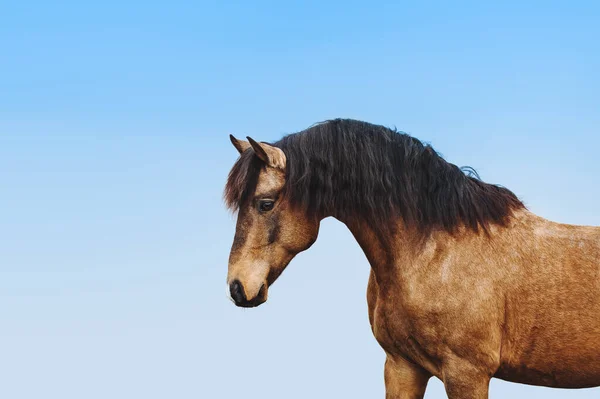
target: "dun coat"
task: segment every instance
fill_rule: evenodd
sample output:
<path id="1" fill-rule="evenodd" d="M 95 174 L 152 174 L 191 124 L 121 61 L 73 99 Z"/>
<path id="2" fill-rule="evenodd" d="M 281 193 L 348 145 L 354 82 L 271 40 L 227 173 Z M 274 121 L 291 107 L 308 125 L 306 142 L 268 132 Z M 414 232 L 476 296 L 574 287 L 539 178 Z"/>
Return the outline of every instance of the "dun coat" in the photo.
<path id="1" fill-rule="evenodd" d="M 493 377 L 521 383 L 568 388 L 600 386 L 600 228 L 559 224 L 535 215 L 508 189 L 480 181 L 478 177 L 445 161 L 432 148 L 407 135 L 379 126 L 357 121 L 339 119 L 321 123 L 272 144 L 230 139 L 241 155 L 229 175 L 225 191 L 226 204 L 238 213 L 237 227 L 229 261 L 228 280 L 233 301 L 239 306 L 255 307 L 267 300 L 268 289 L 296 254 L 310 247 L 317 237 L 320 219 L 332 216 L 347 225 L 372 265 L 367 296 L 372 331 L 387 355 L 384 371 L 387 398 L 422 398 L 430 376 L 443 380 L 449 398 L 487 398 L 489 381 Z"/>

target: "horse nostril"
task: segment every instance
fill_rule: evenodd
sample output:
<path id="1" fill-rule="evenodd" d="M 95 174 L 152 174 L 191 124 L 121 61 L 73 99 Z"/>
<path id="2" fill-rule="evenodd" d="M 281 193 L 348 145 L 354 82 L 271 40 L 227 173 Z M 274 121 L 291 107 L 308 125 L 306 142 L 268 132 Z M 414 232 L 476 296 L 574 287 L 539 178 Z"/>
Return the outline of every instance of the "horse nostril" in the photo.
<path id="1" fill-rule="evenodd" d="M 231 297 L 237 305 L 238 304 L 243 303 L 247 301 L 245 293 L 242 285 L 239 280 L 234 280 L 230 285 L 230 293 Z"/>

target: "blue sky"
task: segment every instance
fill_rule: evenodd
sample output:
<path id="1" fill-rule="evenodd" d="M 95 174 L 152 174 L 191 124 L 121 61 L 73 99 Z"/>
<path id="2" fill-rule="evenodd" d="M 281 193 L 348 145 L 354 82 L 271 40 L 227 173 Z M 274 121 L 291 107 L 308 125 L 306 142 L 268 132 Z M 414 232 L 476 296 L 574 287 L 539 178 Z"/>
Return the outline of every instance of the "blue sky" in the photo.
<path id="1" fill-rule="evenodd" d="M 270 302 L 252 311 L 235 308 L 225 297 L 225 275 L 235 221 L 220 201 L 225 178 L 237 155 L 228 140 L 228 133 L 269 141 L 328 118 L 351 117 L 398 128 L 434 145 L 450 162 L 476 167 L 484 180 L 511 187 L 538 215 L 566 223 L 600 225 L 598 147 L 600 143 L 600 6 L 595 2 L 457 2 L 248 2 L 56 2 L 24 1 L 0 5 L 0 222 L 0 396 L 8 398 L 228 398 L 383 397 L 383 354 L 369 330 L 365 296 L 369 267 L 359 247 L 340 223 L 325 219 L 317 244 L 296 258 L 270 292 Z M 597 398 L 599 389 L 576 391 L 551 390 L 493 381 L 491 397 Z M 427 398 L 445 397 L 440 382 L 432 380 Z"/>

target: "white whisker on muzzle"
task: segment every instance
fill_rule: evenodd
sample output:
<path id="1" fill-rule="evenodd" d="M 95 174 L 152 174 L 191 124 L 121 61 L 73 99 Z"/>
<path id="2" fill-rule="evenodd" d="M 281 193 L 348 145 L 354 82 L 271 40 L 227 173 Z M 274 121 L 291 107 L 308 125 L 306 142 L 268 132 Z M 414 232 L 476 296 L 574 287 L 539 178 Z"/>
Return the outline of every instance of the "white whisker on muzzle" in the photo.
<path id="1" fill-rule="evenodd" d="M 226 285 L 226 296 L 231 302 L 235 304 L 235 302 L 231 296 L 230 287 L 227 283 Z"/>

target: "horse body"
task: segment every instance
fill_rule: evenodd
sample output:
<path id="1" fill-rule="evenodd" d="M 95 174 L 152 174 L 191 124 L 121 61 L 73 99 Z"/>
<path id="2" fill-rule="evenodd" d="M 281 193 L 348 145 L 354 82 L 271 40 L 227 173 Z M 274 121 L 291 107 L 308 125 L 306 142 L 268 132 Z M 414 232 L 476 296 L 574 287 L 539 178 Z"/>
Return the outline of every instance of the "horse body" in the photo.
<path id="1" fill-rule="evenodd" d="M 487 398 L 490 378 L 495 377 L 515 382 L 554 387 L 577 388 L 600 386 L 600 228 L 568 225 L 551 222 L 531 213 L 511 191 L 468 176 L 414 138 L 377 126 L 355 121 L 334 120 L 287 137 L 274 145 L 231 139 L 241 155 L 230 174 L 226 188 L 226 201 L 231 208 L 239 210 L 236 233 L 230 256 L 228 278 L 232 298 L 238 306 L 255 307 L 267 300 L 268 289 L 296 254 L 309 248 L 317 238 L 320 220 L 332 216 L 347 225 L 368 258 L 371 270 L 367 294 L 369 317 L 374 336 L 387 354 L 384 371 L 387 399 L 422 398 L 430 376 L 443 380 L 449 398 Z"/>
<path id="2" fill-rule="evenodd" d="M 463 232 L 452 236 L 439 231 L 420 247 L 406 244 L 403 239 L 394 240 L 396 247 L 391 265 L 379 264 L 371 255 L 372 268 L 367 295 L 371 325 L 376 338 L 393 362 L 416 364 L 428 373 L 446 381 L 468 369 L 474 372 L 516 382 L 564 388 L 600 386 L 600 242 L 600 228 L 571 226 L 551 222 L 522 210 L 508 227 L 493 228 L 489 237 Z M 378 243 L 359 226 L 357 230 L 350 228 L 365 251 L 383 252 Z M 412 254 L 405 248 L 421 248 Z"/>

